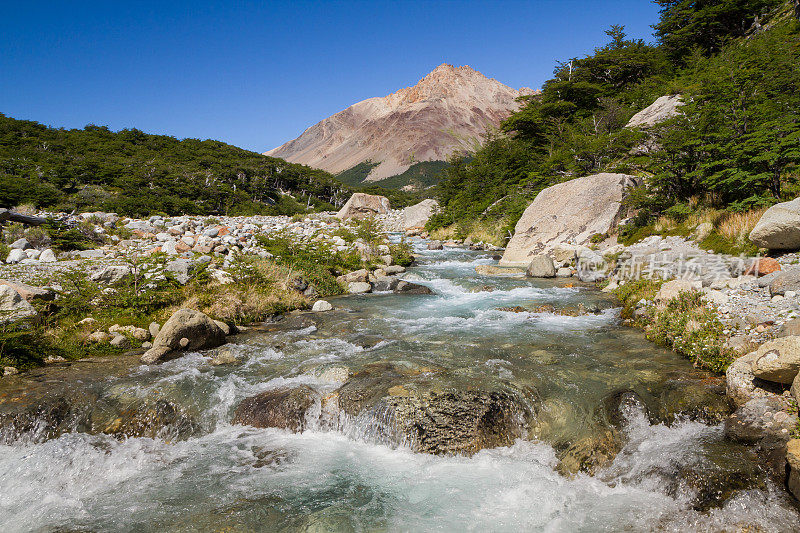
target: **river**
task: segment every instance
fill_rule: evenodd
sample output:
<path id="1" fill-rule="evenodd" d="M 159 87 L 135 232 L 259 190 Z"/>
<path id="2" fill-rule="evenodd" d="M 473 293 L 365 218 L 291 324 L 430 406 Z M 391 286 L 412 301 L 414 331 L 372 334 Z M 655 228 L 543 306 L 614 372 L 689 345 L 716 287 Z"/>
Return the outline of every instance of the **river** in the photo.
<path id="1" fill-rule="evenodd" d="M 800 516 L 794 502 L 766 475 L 752 449 L 725 441 L 720 420 L 725 413 L 719 378 L 692 368 L 687 361 L 646 341 L 641 332 L 621 325 L 614 303 L 591 287 L 517 277 L 486 277 L 476 274 L 475 265 L 496 263 L 484 253 L 457 249 L 427 251 L 424 241 L 413 241 L 422 259 L 403 278 L 431 287 L 435 295 L 374 294 L 333 299 L 334 312 L 300 314 L 233 338 L 233 343 L 207 354 L 193 353 L 151 368 L 123 361 L 109 373 L 86 371 L 77 378 L 40 378 L 25 385 L 41 395 L 82 397 L 92 423 L 60 417 L 57 432 L 36 421 L 17 431 L 5 431 L 0 449 L 0 531 L 720 531 L 747 527 L 765 531 L 796 531 Z M 374 369 L 379 362 L 412 378 L 400 391 L 521 390 L 517 434 L 507 445 L 464 454 L 416 453 L 418 442 L 388 430 L 379 415 L 350 417 L 325 412 L 323 399 L 341 385 L 340 375 Z M 230 424 L 236 407 L 245 398 L 267 390 L 303 385 L 311 387 L 320 398 L 306 418 L 303 433 Z M 125 417 L 120 407 L 146 401 L 169 405 L 165 423 L 143 437 L 121 438 L 91 429 Z M 238 363 L 212 366 L 210 358 L 224 351 Z"/>

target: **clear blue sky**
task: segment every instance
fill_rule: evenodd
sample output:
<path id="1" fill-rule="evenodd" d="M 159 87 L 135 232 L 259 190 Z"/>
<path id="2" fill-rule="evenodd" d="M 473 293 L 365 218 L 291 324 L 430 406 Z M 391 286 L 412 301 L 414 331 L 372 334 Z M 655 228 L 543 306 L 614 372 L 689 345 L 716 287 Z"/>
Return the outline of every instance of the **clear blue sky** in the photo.
<path id="1" fill-rule="evenodd" d="M 0 0 L 0 113 L 68 129 L 92 123 L 118 129 L 129 127 L 179 137 L 213 138 L 261 152 L 299 135 L 306 127 L 364 98 L 384 95 L 413 84 L 440 63 L 466 64 L 508 85 L 538 87 L 552 74 L 555 61 L 583 55 L 607 40 L 604 30 L 612 24 L 624 24 L 629 35 L 652 41 L 650 25 L 657 19 L 657 6 L 646 0 L 611 0 L 380 2 L 222 2 L 163 0 L 159 2 L 111 1 L 104 2 Z"/>

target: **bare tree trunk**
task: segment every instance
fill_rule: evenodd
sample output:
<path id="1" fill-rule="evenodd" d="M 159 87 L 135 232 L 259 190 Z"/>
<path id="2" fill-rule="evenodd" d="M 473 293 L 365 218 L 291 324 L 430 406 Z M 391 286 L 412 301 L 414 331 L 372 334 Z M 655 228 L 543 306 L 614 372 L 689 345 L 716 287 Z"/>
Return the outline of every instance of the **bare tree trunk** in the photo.
<path id="1" fill-rule="evenodd" d="M 46 220 L 44 218 L 32 216 L 24 215 L 4 208 L 0 208 L 0 222 L 11 221 L 36 226 L 43 224 Z"/>

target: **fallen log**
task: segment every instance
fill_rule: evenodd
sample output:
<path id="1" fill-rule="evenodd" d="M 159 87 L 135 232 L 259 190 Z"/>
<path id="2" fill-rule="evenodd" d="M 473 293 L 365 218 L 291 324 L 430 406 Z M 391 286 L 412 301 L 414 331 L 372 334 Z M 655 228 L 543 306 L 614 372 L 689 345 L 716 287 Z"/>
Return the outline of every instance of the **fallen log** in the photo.
<path id="1" fill-rule="evenodd" d="M 18 222 L 29 225 L 36 226 L 42 225 L 46 220 L 46 219 L 39 217 L 21 214 L 4 208 L 0 208 L 0 223 L 8 221 L 14 222 Z"/>

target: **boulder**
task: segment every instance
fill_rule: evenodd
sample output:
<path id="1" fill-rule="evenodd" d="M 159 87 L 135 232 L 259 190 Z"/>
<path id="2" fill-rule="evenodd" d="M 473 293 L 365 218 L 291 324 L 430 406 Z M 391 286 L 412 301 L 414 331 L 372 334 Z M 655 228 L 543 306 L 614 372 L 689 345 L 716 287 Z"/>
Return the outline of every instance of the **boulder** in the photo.
<path id="1" fill-rule="evenodd" d="M 702 291 L 702 282 L 698 281 L 680 280 L 673 280 L 663 284 L 656 295 L 655 300 L 656 303 L 665 303 L 679 296 L 680 293 L 695 290 Z"/>
<path id="2" fill-rule="evenodd" d="M 5 261 L 9 264 L 15 264 L 20 262 L 23 260 L 28 258 L 25 251 L 17 248 L 18 249 L 12 249 L 8 254 Z"/>
<path id="3" fill-rule="evenodd" d="M 213 321 L 223 332 L 226 336 L 231 334 L 233 333 L 233 329 L 226 323 L 222 321 L 218 320 L 213 320 Z"/>
<path id="4" fill-rule="evenodd" d="M 781 266 L 776 259 L 766 257 L 759 257 L 752 262 L 744 273 L 744 275 L 750 275 L 759 277 L 774 273 L 781 270 Z"/>
<path id="5" fill-rule="evenodd" d="M 424 228 L 431 216 L 438 210 L 439 206 L 438 201 L 431 199 L 426 199 L 419 203 L 405 208 L 401 213 L 401 225 L 404 230 L 408 230 L 414 228 Z"/>
<path id="6" fill-rule="evenodd" d="M 406 268 L 402 266 L 396 265 L 390 265 L 392 266 L 387 266 L 383 268 L 384 272 L 388 275 L 394 275 L 406 272 Z"/>
<path id="7" fill-rule="evenodd" d="M 190 280 L 192 272 L 194 271 L 195 266 L 191 260 L 182 258 L 183 259 L 176 259 L 167 263 L 166 264 L 164 270 L 174 276 L 175 280 L 182 285 L 185 285 Z"/>
<path id="8" fill-rule="evenodd" d="M 429 288 L 423 285 L 413 283 L 402 280 L 397 283 L 398 284 L 394 287 L 393 292 L 397 294 L 405 294 L 428 295 L 433 294 L 433 291 Z"/>
<path id="9" fill-rule="evenodd" d="M 98 269 L 91 274 L 89 279 L 98 283 L 103 283 L 112 285 L 120 282 L 128 276 L 130 276 L 132 272 L 130 267 L 126 265 L 111 265 Z"/>
<path id="10" fill-rule="evenodd" d="M 38 260 L 45 263 L 56 262 L 57 260 L 56 256 L 52 249 L 48 248 L 42 252 Z"/>
<path id="11" fill-rule="evenodd" d="M 578 246 L 566 244 L 560 244 L 553 246 L 550 252 L 555 261 L 565 264 L 570 264 L 574 262 L 576 258 L 576 253 L 578 249 Z"/>
<path id="12" fill-rule="evenodd" d="M 800 318 L 795 318 L 784 323 L 779 330 L 776 337 L 800 336 Z"/>
<path id="13" fill-rule="evenodd" d="M 429 250 L 443 250 L 444 247 L 441 241 L 430 241 L 427 246 L 428 251 Z"/>
<path id="14" fill-rule="evenodd" d="M 371 195 L 364 193 L 354 193 L 341 209 L 335 216 L 340 219 L 344 220 L 352 218 L 361 219 L 378 214 L 385 214 L 389 213 L 391 209 L 389 200 L 385 197 L 376 195 Z"/>
<path id="15" fill-rule="evenodd" d="M 697 242 L 701 242 L 705 240 L 712 232 L 714 228 L 712 223 L 708 222 L 703 222 L 698 225 L 695 229 L 692 234 L 692 238 Z"/>
<path id="16" fill-rule="evenodd" d="M 770 296 L 780 295 L 782 296 L 788 291 L 800 292 L 800 268 L 796 267 L 793 267 L 782 272 L 773 279 L 769 286 Z"/>
<path id="17" fill-rule="evenodd" d="M 761 385 L 767 385 L 762 381 L 758 381 L 754 375 L 752 365 L 757 356 L 755 351 L 734 360 L 730 365 L 726 371 L 726 388 L 727 394 L 737 406 L 742 405 L 748 401 L 755 398 L 772 397 L 776 395 L 772 392 L 764 389 Z"/>
<path id="18" fill-rule="evenodd" d="M 800 370 L 800 336 L 795 336 L 774 339 L 763 344 L 755 351 L 756 355 L 752 362 L 752 370 L 755 377 L 763 380 L 786 384 L 791 384 Z"/>
<path id="19" fill-rule="evenodd" d="M 380 292 L 385 292 L 394 290 L 397 286 L 400 281 L 397 277 L 377 276 L 372 284 L 373 291 Z"/>
<path id="20" fill-rule="evenodd" d="M 242 401 L 235 411 L 233 423 L 247 425 L 260 428 L 279 428 L 286 429 L 296 432 L 302 432 L 306 427 L 305 416 L 306 412 L 313 406 L 315 394 L 313 389 L 305 385 L 294 388 L 284 388 L 267 391 Z"/>
<path id="21" fill-rule="evenodd" d="M 682 105 L 681 95 L 666 95 L 660 97 L 652 104 L 634 115 L 625 126 L 629 128 L 647 128 L 671 118 L 679 114 L 678 108 Z"/>
<path id="22" fill-rule="evenodd" d="M 369 431 L 368 437 L 387 443 L 404 443 L 417 452 L 436 454 L 472 454 L 484 448 L 509 445 L 524 433 L 524 426 L 529 414 L 526 407 L 528 403 L 523 393 L 511 387 L 474 383 L 471 389 L 460 388 L 437 390 L 425 390 L 414 383 L 413 370 L 385 362 L 370 364 L 353 376 L 337 391 L 337 404 L 339 409 L 351 417 L 356 417 L 365 421 Z"/>
<path id="23" fill-rule="evenodd" d="M 54 300 L 56 295 L 54 290 L 48 288 L 31 286 L 20 282 L 0 279 L 0 285 L 5 285 L 9 286 L 18 292 L 26 301 L 30 302 L 35 300 L 48 301 Z"/>
<path id="24" fill-rule="evenodd" d="M 516 226 L 515 232 L 500 261 L 501 266 L 527 266 L 534 255 L 548 251 L 561 244 L 587 244 L 593 235 L 611 233 L 617 226 L 623 215 L 622 202 L 629 188 L 638 185 L 637 178 L 623 174 L 602 173 L 572 180 L 549 187 L 541 191 L 523 214 Z"/>
<path id="25" fill-rule="evenodd" d="M 130 341 L 124 335 L 116 334 L 109 343 L 115 347 L 125 349 L 130 347 Z"/>
<path id="26" fill-rule="evenodd" d="M 27 300 L 24 299 L 15 289 L 8 285 L 0 285 L 0 324 L 13 321 L 32 317 L 36 315 L 36 311 Z"/>
<path id="27" fill-rule="evenodd" d="M 762 216 L 749 235 L 751 241 L 760 247 L 772 250 L 793 250 L 800 249 L 800 196 L 791 201 L 777 204 L 769 208 Z"/>
<path id="28" fill-rule="evenodd" d="M 88 335 L 87 341 L 91 343 L 104 343 L 109 341 L 113 337 L 105 331 L 95 331 Z"/>
<path id="29" fill-rule="evenodd" d="M 162 360 L 173 352 L 183 349 L 188 350 L 194 350 L 217 347 L 225 343 L 225 334 L 214 321 L 204 314 L 198 311 L 190 309 L 180 309 L 172 315 L 162 327 L 153 341 L 153 346 L 142 356 L 141 361 L 146 364 L 153 364 Z M 184 338 L 189 342 L 181 343 Z"/>
<path id="30" fill-rule="evenodd" d="M 324 300 L 317 300 L 312 307 L 312 311 L 317 312 L 323 312 L 332 310 L 333 306 L 328 302 Z"/>
<path id="31" fill-rule="evenodd" d="M 372 288 L 369 282 L 352 282 L 348 284 L 348 292 L 351 294 L 358 294 L 367 293 L 371 292 Z"/>
<path id="32" fill-rule="evenodd" d="M 368 281 L 369 277 L 369 271 L 365 269 L 361 269 L 356 271 L 351 272 L 337 278 L 337 281 L 344 284 L 356 282 L 364 282 Z"/>
<path id="33" fill-rule="evenodd" d="M 547 255 L 541 254 L 533 257 L 526 270 L 526 276 L 538 278 L 551 278 L 556 276 L 556 270 L 555 265 L 551 257 Z"/>
<path id="34" fill-rule="evenodd" d="M 790 439 L 787 444 L 787 451 L 786 458 L 789 468 L 787 483 L 788 489 L 796 499 L 800 500 L 800 439 Z"/>
<path id="35" fill-rule="evenodd" d="M 10 246 L 11 249 L 27 250 L 33 248 L 31 244 L 27 240 L 26 238 L 20 238 L 12 243 Z"/>

